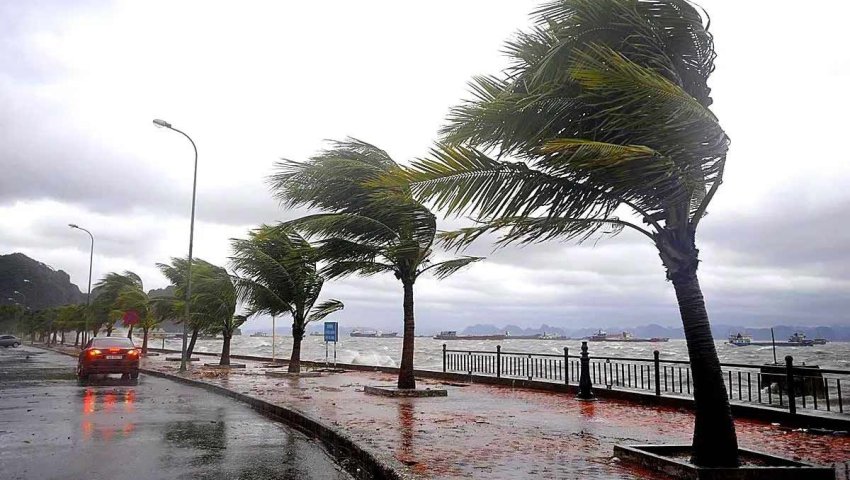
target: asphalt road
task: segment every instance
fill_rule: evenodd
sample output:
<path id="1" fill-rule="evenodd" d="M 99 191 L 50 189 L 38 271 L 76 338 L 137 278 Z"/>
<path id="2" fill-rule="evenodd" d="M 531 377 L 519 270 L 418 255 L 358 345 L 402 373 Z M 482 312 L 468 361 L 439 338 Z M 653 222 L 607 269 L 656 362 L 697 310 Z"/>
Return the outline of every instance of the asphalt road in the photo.
<path id="1" fill-rule="evenodd" d="M 119 376 L 96 380 L 86 385 L 79 385 L 74 375 L 74 358 L 29 347 L 0 349 L 0 479 L 55 479 L 245 479 L 351 479 L 320 445 L 294 430 L 261 416 L 242 403 L 196 388 L 141 374 L 139 382 L 121 381 Z"/>

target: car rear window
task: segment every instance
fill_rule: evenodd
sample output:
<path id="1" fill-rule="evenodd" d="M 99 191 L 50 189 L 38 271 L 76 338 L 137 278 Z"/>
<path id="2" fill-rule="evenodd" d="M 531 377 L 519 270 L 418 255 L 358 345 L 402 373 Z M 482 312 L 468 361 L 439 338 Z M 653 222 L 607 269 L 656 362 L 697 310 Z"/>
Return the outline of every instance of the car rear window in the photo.
<path id="1" fill-rule="evenodd" d="M 131 340 L 125 337 L 108 337 L 106 338 L 96 338 L 92 340 L 92 347 L 101 348 L 134 348 L 135 346 Z"/>

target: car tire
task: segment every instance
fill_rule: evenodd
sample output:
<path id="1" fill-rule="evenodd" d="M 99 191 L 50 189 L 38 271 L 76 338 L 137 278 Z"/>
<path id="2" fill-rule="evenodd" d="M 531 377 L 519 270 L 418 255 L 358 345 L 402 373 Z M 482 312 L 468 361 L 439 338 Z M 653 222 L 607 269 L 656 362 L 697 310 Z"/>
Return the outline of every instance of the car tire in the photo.
<path id="1" fill-rule="evenodd" d="M 19 341 L 14 343 L 11 345 L 15 348 L 18 348 L 20 345 Z"/>

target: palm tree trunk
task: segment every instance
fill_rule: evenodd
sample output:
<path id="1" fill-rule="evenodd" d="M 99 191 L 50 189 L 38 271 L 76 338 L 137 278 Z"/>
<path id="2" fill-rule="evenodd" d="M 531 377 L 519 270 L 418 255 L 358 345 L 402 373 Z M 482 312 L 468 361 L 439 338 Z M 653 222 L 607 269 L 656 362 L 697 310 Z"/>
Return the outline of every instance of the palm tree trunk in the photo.
<path id="1" fill-rule="evenodd" d="M 232 331 L 225 330 L 223 333 L 223 343 L 222 350 L 220 358 L 220 365 L 230 365 L 230 349 L 231 345 Z"/>
<path id="2" fill-rule="evenodd" d="M 404 389 L 415 389 L 414 364 L 414 346 L 415 332 L 414 311 L 413 282 L 403 282 L 404 292 L 403 308 L 404 312 L 404 326 L 402 355 L 397 388 Z"/>
<path id="3" fill-rule="evenodd" d="M 63 330 L 61 331 L 60 344 L 64 345 L 65 343 L 65 331 Z"/>
<path id="4" fill-rule="evenodd" d="M 695 273 L 685 278 L 674 278 L 673 282 L 684 327 L 693 377 L 695 408 L 695 424 L 693 438 L 694 455 L 692 461 L 697 465 L 709 467 L 734 466 L 739 465 L 737 439 L 727 393 L 698 278 Z"/>
<path id="5" fill-rule="evenodd" d="M 148 341 L 149 327 L 143 327 L 143 335 L 142 352 L 142 356 L 146 356 L 148 351 Z"/>
<path id="6" fill-rule="evenodd" d="M 685 333 L 694 387 L 695 419 L 692 462 L 703 467 L 731 467 L 739 465 L 737 438 L 722 372 L 697 274 L 698 254 L 695 244 L 695 233 L 690 227 L 683 230 L 672 228 L 660 234 L 657 241 L 661 259 L 674 286 Z"/>
<path id="7" fill-rule="evenodd" d="M 191 334 L 190 340 L 187 349 L 187 359 L 191 358 L 195 345 L 199 331 L 199 329 L 197 328 L 193 328 Z"/>
<path id="8" fill-rule="evenodd" d="M 303 318 L 299 318 L 299 314 L 296 314 L 296 318 L 293 322 L 292 328 L 293 344 L 292 350 L 288 367 L 288 373 L 300 373 L 300 360 L 301 344 L 303 339 L 305 328 Z"/>
<path id="9" fill-rule="evenodd" d="M 80 337 L 81 332 L 78 329 L 76 332 L 74 345 L 75 347 L 79 345 Z"/>

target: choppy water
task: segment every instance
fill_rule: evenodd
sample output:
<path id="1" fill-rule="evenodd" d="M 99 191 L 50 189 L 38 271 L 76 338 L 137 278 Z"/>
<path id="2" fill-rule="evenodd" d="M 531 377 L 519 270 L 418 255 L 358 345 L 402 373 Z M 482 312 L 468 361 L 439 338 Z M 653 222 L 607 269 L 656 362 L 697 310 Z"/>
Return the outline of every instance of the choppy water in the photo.
<path id="1" fill-rule="evenodd" d="M 444 341 L 419 336 L 416 340 L 415 362 L 416 368 L 439 369 L 442 365 L 442 346 L 445 342 L 451 350 L 495 351 L 496 345 L 501 345 L 503 352 L 545 353 L 562 354 L 564 347 L 569 348 L 571 356 L 580 353 L 581 340 L 556 340 Z M 336 346 L 338 362 L 367 365 L 388 366 L 397 366 L 400 361 L 402 338 L 364 338 L 342 337 Z M 781 363 L 786 355 L 794 356 L 794 364 L 818 365 L 822 368 L 850 369 L 850 342 L 833 342 L 809 347 L 776 347 L 777 358 Z M 671 340 L 664 343 L 606 343 L 589 342 L 590 356 L 630 357 L 651 359 L 653 350 L 658 349 L 662 359 L 688 360 L 685 340 Z M 717 349 L 721 362 L 734 363 L 759 364 L 773 361 L 772 346 L 737 347 L 718 340 Z M 233 338 L 231 350 L 232 354 L 272 356 L 272 338 L 238 336 Z M 320 336 L 307 336 L 302 343 L 302 359 L 321 361 L 325 360 L 325 344 Z M 277 335 L 275 348 L 277 357 L 288 358 L 292 344 L 291 337 Z M 202 352 L 221 352 L 221 340 L 198 340 L 196 350 Z M 166 339 L 165 348 L 181 349 L 180 339 Z M 162 347 L 162 340 L 151 340 L 151 346 Z M 333 344 L 330 344 L 329 353 L 333 359 Z"/>

